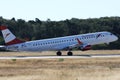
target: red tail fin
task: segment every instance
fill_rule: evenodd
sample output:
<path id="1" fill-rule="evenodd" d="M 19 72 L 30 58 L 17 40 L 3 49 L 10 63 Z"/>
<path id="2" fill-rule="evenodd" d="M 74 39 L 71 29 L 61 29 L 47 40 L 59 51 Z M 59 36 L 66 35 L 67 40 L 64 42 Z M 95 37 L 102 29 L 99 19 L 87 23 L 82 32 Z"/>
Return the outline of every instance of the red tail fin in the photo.
<path id="1" fill-rule="evenodd" d="M 16 36 L 5 26 L 0 26 L 0 29 L 2 32 L 6 45 L 11 45 L 21 43 L 25 42 L 23 41 L 22 41 L 16 38 Z"/>

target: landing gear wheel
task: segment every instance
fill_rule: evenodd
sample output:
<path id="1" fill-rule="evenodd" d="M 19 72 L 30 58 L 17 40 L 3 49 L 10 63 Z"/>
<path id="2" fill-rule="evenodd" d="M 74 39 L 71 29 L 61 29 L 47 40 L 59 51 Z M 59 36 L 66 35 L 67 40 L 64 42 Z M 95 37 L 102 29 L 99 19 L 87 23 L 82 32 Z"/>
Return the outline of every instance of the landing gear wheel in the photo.
<path id="1" fill-rule="evenodd" d="M 57 56 L 61 56 L 63 54 L 59 51 L 55 54 L 57 54 Z"/>
<path id="2" fill-rule="evenodd" d="M 68 56 L 72 56 L 73 54 L 73 53 L 69 51 L 67 54 Z"/>

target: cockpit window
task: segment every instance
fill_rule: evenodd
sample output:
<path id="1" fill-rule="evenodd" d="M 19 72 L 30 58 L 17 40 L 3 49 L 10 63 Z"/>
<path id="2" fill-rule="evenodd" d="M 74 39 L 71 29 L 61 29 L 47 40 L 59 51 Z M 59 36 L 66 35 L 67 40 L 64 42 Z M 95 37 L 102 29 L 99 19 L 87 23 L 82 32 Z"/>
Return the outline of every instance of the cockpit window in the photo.
<path id="1" fill-rule="evenodd" d="M 109 35 L 114 35 L 112 33 Z"/>

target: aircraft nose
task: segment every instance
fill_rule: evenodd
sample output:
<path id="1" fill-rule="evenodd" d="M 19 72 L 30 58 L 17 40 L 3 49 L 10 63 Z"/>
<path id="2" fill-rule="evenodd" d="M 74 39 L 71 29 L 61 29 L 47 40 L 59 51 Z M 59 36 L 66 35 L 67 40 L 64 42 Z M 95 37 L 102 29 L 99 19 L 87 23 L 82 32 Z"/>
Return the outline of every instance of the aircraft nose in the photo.
<path id="1" fill-rule="evenodd" d="M 116 36 L 114 36 L 115 41 L 119 40 L 118 39 L 118 37 Z"/>

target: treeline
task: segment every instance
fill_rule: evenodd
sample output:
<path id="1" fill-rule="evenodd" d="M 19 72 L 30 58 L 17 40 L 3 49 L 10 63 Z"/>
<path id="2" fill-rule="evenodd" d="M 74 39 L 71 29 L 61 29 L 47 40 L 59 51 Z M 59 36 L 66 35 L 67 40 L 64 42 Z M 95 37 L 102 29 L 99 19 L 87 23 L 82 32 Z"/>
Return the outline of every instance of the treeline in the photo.
<path id="1" fill-rule="evenodd" d="M 113 33 L 119 37 L 120 37 L 120 17 L 106 17 L 85 19 L 81 19 L 73 18 L 69 20 L 68 19 L 63 21 L 52 21 L 49 19 L 45 21 L 42 21 L 37 18 L 34 20 L 24 21 L 26 20 L 21 19 L 17 19 L 13 18 L 9 20 L 5 19 L 1 17 L 0 18 L 0 25 L 4 25 L 8 26 L 9 29 L 19 38 L 25 40 L 34 40 L 50 38 L 66 36 L 79 34 L 95 32 L 104 31 L 108 31 Z M 120 40 L 119 40 L 115 42 L 114 42 L 109 45 L 103 45 L 105 44 L 93 46 L 93 49 L 120 49 Z M 0 36 L 0 40 L 1 44 L 4 44 L 3 40 Z M 1 32 L 0 35 L 1 37 Z"/>

